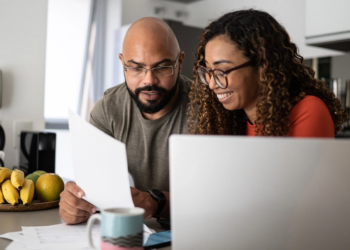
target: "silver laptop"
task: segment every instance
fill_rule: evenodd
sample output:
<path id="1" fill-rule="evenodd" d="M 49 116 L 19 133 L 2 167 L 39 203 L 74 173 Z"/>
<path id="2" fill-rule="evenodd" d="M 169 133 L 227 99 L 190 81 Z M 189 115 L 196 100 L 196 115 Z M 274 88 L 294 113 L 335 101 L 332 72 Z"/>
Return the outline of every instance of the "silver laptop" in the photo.
<path id="1" fill-rule="evenodd" d="M 169 142 L 172 237 L 172 249 L 178 250 L 195 249 L 217 249 L 272 250 L 299 249 L 297 250 L 350 249 L 350 140 L 240 137 L 230 136 L 206 136 L 172 135 Z"/>

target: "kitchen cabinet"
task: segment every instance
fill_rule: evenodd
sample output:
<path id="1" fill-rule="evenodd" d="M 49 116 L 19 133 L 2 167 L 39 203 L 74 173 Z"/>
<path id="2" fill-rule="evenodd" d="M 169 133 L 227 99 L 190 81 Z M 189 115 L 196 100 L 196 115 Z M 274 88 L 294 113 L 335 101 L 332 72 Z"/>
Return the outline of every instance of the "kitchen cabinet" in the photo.
<path id="1" fill-rule="evenodd" d="M 349 20 L 350 8 L 350 0 L 331 0 L 333 1 L 326 0 L 322 1 L 316 0 L 305 0 L 305 30 L 306 44 L 326 48 L 344 51 L 350 51 L 350 24 Z"/>

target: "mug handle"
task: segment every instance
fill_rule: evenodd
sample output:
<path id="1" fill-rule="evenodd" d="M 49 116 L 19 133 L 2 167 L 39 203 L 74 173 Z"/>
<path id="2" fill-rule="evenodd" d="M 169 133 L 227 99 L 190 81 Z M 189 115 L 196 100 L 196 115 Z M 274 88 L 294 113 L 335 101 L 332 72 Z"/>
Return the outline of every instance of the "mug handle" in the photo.
<path id="1" fill-rule="evenodd" d="M 95 250 L 99 250 L 99 248 L 96 248 L 93 244 L 92 238 L 91 234 L 92 236 L 91 230 L 95 220 L 99 220 L 101 223 L 101 215 L 99 214 L 95 214 L 91 216 L 88 221 L 87 227 L 88 235 L 88 239 L 90 248 Z"/>

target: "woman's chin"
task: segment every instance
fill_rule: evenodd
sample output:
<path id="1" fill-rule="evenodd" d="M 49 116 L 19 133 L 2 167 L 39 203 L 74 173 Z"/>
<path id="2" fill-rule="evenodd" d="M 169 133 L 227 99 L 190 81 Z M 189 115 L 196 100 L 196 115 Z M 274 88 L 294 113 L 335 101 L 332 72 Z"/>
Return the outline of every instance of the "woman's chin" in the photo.
<path id="1" fill-rule="evenodd" d="M 239 109 L 234 103 L 223 103 L 223 107 L 227 110 L 230 110 L 231 111 Z"/>

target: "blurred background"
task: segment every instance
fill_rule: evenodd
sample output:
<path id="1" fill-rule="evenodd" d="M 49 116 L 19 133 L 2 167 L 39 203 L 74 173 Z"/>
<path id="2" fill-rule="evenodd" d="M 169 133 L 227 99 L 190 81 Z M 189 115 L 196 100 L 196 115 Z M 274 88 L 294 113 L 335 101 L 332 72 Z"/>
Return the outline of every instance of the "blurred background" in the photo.
<path id="1" fill-rule="evenodd" d="M 90 110 L 105 90 L 124 81 L 122 66 L 118 58 L 126 31 L 134 21 L 142 17 L 151 16 L 160 18 L 167 22 L 173 30 L 179 41 L 181 48 L 186 54 L 182 73 L 192 79 L 192 66 L 195 60 L 194 55 L 198 38 L 204 28 L 213 20 L 227 12 L 244 8 L 254 8 L 266 11 L 276 18 L 287 30 L 293 42 L 297 44 L 306 64 L 314 69 L 318 79 L 323 79 L 329 88 L 341 99 L 343 106 L 350 109 L 350 22 L 346 21 L 350 11 L 350 1 L 346 0 L 180 0 L 6 0 L 0 0 L 0 124 L 4 129 L 6 137 L 5 154 L 5 165 L 10 168 L 19 164 L 19 135 L 22 130 L 39 131 L 51 131 L 57 133 L 56 154 L 56 172 L 62 176 L 73 179 L 72 171 L 67 116 L 68 107 L 88 120 Z M 347 121 L 340 136 L 346 136 L 349 125 Z"/>

